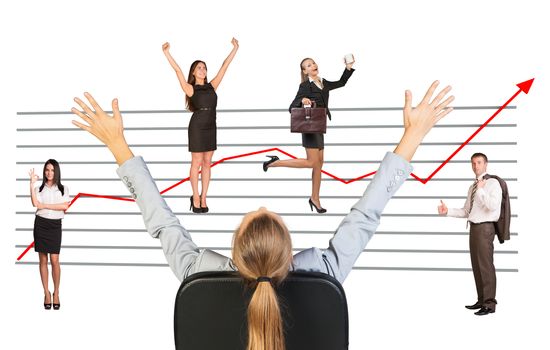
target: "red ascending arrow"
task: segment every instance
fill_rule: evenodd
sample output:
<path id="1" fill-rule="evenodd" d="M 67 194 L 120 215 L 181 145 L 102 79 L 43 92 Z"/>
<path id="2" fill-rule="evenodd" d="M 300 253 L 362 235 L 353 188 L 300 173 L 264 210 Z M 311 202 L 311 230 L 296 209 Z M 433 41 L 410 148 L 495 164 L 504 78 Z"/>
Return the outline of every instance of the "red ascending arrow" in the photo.
<path id="1" fill-rule="evenodd" d="M 517 84 L 519 90 L 503 105 L 482 125 L 456 150 L 426 179 L 422 179 L 412 172 L 411 176 L 425 185 L 440 170 L 487 125 L 513 100 L 519 95 L 522 91 L 527 94 L 532 86 L 534 78 L 527 81 Z M 297 158 L 297 157 L 278 148 L 272 148 L 270 149 L 262 150 L 233 156 L 224 158 L 212 164 L 212 167 L 224 162 L 225 161 L 249 156 L 273 151 L 277 151 L 291 158 Z M 122 197 L 108 196 L 84 193 L 78 193 L 73 199 L 69 205 L 69 208 L 80 196 L 87 197 L 104 198 L 109 199 L 127 201 L 134 201 L 131 199 Z M 375 174 L 375 172 L 371 172 L 350 180 L 345 180 L 323 170 L 322 173 L 335 179 L 345 184 L 348 184 L 357 181 Z M 189 176 L 173 185 L 161 191 L 160 194 L 163 194 L 189 180 Z M 33 241 L 17 259 L 19 261 L 34 245 Z"/>
<path id="2" fill-rule="evenodd" d="M 518 84 L 517 85 L 520 89 L 522 91 L 527 95 L 533 83 L 534 79 L 535 78 L 533 78 L 529 80 Z M 512 99 L 516 96 L 518 95 L 516 93 Z"/>
<path id="3" fill-rule="evenodd" d="M 425 184 L 436 174 L 463 148 L 486 126 L 512 101 L 518 96 L 521 92 L 528 93 L 533 83 L 534 78 L 523 82 L 516 85 L 520 89 L 503 105 L 482 125 L 456 150 L 428 177 L 425 179 L 421 179 L 415 175 L 411 174 L 414 178 Z"/>

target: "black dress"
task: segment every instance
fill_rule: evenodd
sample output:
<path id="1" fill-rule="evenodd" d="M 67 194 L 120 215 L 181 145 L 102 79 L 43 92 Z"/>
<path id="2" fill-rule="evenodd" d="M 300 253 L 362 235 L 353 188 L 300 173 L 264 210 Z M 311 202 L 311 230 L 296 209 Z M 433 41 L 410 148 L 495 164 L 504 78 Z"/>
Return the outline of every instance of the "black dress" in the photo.
<path id="1" fill-rule="evenodd" d="M 339 81 L 328 81 L 324 79 L 322 80 L 323 88 L 319 88 L 315 83 L 308 80 L 300 84 L 297 94 L 289 108 L 289 113 L 292 108 L 302 106 L 301 101 L 305 97 L 315 102 L 317 107 L 323 107 L 327 108 L 328 117 L 331 118 L 330 110 L 328 109 L 329 91 L 338 88 L 345 86 L 348 80 L 354 72 L 353 68 L 349 69 L 345 69 Z M 320 150 L 324 150 L 324 134 L 320 133 L 302 133 L 302 145 L 306 148 L 315 148 Z"/>
<path id="2" fill-rule="evenodd" d="M 188 132 L 188 147 L 190 152 L 202 152 L 213 151 L 217 149 L 216 126 L 216 117 L 217 95 L 212 85 L 209 83 L 201 85 L 194 85 L 194 93 L 191 99 L 195 109 L 189 123 Z"/>

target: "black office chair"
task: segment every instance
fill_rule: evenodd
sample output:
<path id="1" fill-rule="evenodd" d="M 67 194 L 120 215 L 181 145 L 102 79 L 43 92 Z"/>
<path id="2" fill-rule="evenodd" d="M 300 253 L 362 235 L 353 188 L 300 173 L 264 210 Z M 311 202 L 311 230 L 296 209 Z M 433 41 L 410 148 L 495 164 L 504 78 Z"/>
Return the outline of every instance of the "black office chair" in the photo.
<path id="1" fill-rule="evenodd" d="M 176 350 L 246 349 L 248 328 L 246 312 L 252 291 L 246 287 L 238 272 L 205 272 L 192 275 L 182 282 L 176 297 L 174 322 Z M 278 289 L 284 323 L 286 346 L 286 350 L 333 350 L 348 349 L 348 314 L 346 297 L 343 288 L 337 280 L 323 273 L 302 273 L 292 272 Z"/>

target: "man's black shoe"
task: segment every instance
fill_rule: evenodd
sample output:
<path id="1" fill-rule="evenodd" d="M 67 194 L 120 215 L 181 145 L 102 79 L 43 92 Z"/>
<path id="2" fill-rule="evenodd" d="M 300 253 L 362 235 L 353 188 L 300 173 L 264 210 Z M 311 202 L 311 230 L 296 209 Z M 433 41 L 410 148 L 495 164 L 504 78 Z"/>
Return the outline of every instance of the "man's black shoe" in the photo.
<path id="1" fill-rule="evenodd" d="M 496 310 L 488 308 L 484 306 L 479 310 L 473 314 L 480 316 L 485 315 L 492 313 L 496 312 L 494 311 Z"/>
<path id="2" fill-rule="evenodd" d="M 471 305 L 466 305 L 465 308 L 472 310 L 480 309 L 484 306 L 481 303 L 477 302 L 475 304 Z"/>

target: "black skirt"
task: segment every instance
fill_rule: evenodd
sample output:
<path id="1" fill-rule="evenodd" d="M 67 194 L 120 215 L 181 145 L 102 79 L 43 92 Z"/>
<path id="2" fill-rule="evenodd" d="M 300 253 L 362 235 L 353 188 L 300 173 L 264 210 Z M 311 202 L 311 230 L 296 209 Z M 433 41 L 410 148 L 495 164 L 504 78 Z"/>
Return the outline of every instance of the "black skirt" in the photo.
<path id="1" fill-rule="evenodd" d="M 34 238 L 34 247 L 36 252 L 43 253 L 59 254 L 60 250 L 62 234 L 62 219 L 47 219 L 36 215 L 35 218 L 33 234 Z"/>
<path id="2" fill-rule="evenodd" d="M 188 146 L 189 152 L 205 152 L 217 150 L 217 143 L 216 114 L 216 109 L 202 109 L 194 112 L 189 123 L 188 136 L 189 141 Z"/>
<path id="3" fill-rule="evenodd" d="M 324 134 L 320 133 L 303 133 L 302 136 L 302 144 L 304 148 L 315 148 L 321 150 L 325 149 L 324 148 Z"/>

